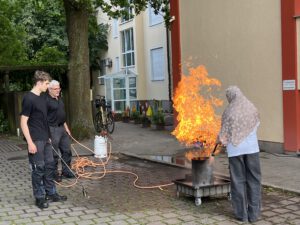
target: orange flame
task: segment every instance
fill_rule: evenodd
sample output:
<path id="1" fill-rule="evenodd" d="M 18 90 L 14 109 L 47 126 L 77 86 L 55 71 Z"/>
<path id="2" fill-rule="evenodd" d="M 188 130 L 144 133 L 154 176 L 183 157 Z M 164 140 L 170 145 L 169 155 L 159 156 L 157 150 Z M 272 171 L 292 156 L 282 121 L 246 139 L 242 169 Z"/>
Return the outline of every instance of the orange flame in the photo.
<path id="1" fill-rule="evenodd" d="M 215 145 L 216 140 L 221 124 L 221 117 L 215 114 L 215 108 L 219 107 L 223 104 L 222 100 L 214 96 L 215 89 L 221 87 L 221 82 L 214 78 L 209 77 L 206 69 L 203 65 L 196 68 L 190 68 L 188 76 L 184 75 L 182 76 L 174 95 L 174 107 L 178 113 L 177 120 L 179 121 L 175 129 L 172 133 L 179 141 L 184 143 L 188 146 L 192 146 L 196 143 L 201 143 L 201 149 L 197 151 L 191 151 L 186 154 L 187 159 L 207 157 L 210 156 Z"/>

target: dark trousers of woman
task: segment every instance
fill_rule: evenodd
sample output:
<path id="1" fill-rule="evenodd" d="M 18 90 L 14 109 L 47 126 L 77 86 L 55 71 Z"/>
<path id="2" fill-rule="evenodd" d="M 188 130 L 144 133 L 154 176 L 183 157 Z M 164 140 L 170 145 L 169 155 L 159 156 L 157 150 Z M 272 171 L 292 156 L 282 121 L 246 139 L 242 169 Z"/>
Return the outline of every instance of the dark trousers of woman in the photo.
<path id="1" fill-rule="evenodd" d="M 41 199 L 45 198 L 45 194 L 52 195 L 56 193 L 56 189 L 54 181 L 55 165 L 51 146 L 48 141 L 34 141 L 38 151 L 34 154 L 29 154 L 29 160 L 31 168 L 32 174 L 32 182 L 33 194 L 36 199 Z"/>
<path id="2" fill-rule="evenodd" d="M 259 157 L 259 153 L 255 153 L 253 154 L 249 154 L 232 157 L 229 157 L 229 164 L 231 180 L 231 193 L 233 210 L 235 215 L 238 220 L 245 221 L 253 222 L 257 220 L 260 215 L 261 205 L 261 174 Z"/>
<path id="3" fill-rule="evenodd" d="M 56 153 L 61 153 L 61 157 L 64 162 L 61 162 L 62 168 L 62 174 L 69 174 L 71 173 L 68 167 L 70 167 L 72 157 L 72 153 L 70 147 L 70 139 L 64 128 L 64 126 L 59 126 L 57 127 L 50 127 L 51 138 L 52 144 L 55 149 L 53 152 L 54 159 L 56 168 L 56 175 L 58 175 L 58 165 L 59 157 Z"/>

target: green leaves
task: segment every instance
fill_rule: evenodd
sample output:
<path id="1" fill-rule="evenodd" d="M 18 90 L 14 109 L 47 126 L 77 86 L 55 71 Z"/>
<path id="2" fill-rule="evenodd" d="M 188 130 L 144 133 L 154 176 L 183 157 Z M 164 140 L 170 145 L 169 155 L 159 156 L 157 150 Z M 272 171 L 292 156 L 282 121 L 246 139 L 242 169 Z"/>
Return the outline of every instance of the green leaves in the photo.
<path id="1" fill-rule="evenodd" d="M 16 23 L 15 18 L 20 14 L 19 8 L 9 1 L 0 0 L 0 58 L 0 65 L 14 65 L 26 60 L 26 47 L 24 43 L 25 33 L 23 27 Z"/>

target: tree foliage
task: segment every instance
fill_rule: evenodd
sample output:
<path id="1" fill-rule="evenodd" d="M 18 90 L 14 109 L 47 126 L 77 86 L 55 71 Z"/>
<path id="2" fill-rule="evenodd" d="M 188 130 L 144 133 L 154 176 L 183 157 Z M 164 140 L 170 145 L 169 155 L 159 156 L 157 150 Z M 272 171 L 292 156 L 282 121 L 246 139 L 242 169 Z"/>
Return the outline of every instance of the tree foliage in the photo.
<path id="1" fill-rule="evenodd" d="M 45 55 L 49 52 L 49 61 L 52 62 L 56 60 L 59 55 L 62 57 L 58 61 L 66 61 L 67 59 L 68 46 L 67 35 L 65 29 L 65 19 L 63 6 L 62 1 L 58 0 L 55 1 L 51 0 L 20 0 L 19 3 L 23 9 L 22 14 L 18 19 L 19 23 L 23 24 L 27 34 L 27 38 L 26 43 L 28 51 L 27 53 L 30 60 L 32 60 L 35 62 L 42 62 L 37 59 L 41 59 L 40 54 Z M 53 54 L 55 50 L 57 52 L 61 52 L 58 54 Z M 55 56 L 52 60 L 51 56 Z"/>
<path id="2" fill-rule="evenodd" d="M 18 24 L 16 19 L 21 13 L 21 8 L 15 3 L 10 1 L 0 0 L 0 65 L 14 65 L 20 62 L 26 61 L 27 57 L 26 56 L 26 45 L 24 44 L 26 35 L 23 25 Z"/>
<path id="3" fill-rule="evenodd" d="M 107 37 L 108 29 L 108 25 L 106 24 L 101 23 L 98 25 L 96 16 L 91 15 L 89 18 L 89 35 L 88 39 L 89 51 L 89 55 L 90 67 L 94 69 L 95 68 L 99 68 L 99 57 L 101 53 L 101 50 L 107 50 L 108 48 Z"/>
<path id="4" fill-rule="evenodd" d="M 0 65 L 33 64 L 63 64 L 67 63 L 69 49 L 66 28 L 65 9 L 64 11 L 63 1 L 59 0 L 24 0 L 14 1 L 0 0 Z M 89 38 L 90 60 L 90 65 L 96 67 L 97 57 L 101 49 L 107 49 L 107 26 L 103 24 L 98 25 L 95 13 L 91 13 L 89 17 Z"/>

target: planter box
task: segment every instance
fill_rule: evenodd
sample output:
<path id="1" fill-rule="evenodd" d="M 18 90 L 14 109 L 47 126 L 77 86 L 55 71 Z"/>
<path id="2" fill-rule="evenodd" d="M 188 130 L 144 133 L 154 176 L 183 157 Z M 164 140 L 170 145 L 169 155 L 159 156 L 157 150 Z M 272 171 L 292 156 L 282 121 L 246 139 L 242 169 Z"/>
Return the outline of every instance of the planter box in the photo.
<path id="1" fill-rule="evenodd" d="M 122 117 L 122 122 L 127 123 L 129 123 L 130 119 L 129 117 Z"/>

